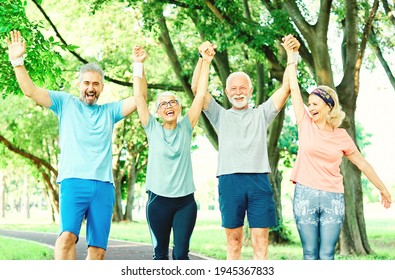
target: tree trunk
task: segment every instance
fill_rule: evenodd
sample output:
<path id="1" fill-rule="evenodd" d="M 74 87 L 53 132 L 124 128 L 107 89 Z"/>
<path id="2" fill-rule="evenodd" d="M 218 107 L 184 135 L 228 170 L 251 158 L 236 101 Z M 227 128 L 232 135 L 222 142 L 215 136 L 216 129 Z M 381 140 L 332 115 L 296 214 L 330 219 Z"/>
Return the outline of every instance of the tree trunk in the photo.
<path id="1" fill-rule="evenodd" d="M 49 196 L 48 189 L 46 188 L 41 189 L 43 190 L 43 194 L 46 202 L 48 206 L 51 211 L 51 219 L 54 223 L 56 221 L 57 217 L 55 214 L 54 208 L 53 208 L 51 204 L 51 200 Z"/>
<path id="2" fill-rule="evenodd" d="M 123 216 L 122 207 L 122 191 L 121 191 L 123 172 L 121 171 L 119 158 L 118 156 L 115 166 L 113 167 L 114 175 L 115 196 L 115 201 L 112 220 L 114 222 L 119 222 L 121 221 Z"/>
<path id="3" fill-rule="evenodd" d="M 4 173 L 0 170 L 0 192 L 1 200 L 0 198 L 1 217 L 4 218 L 5 218 L 6 207 L 5 194 L 5 177 Z"/>
<path id="4" fill-rule="evenodd" d="M 363 197 L 361 181 L 361 172 L 356 166 L 344 157 L 341 167 L 345 191 L 345 221 L 339 239 L 340 255 L 347 255 L 354 254 L 363 255 L 371 253 L 372 251 L 368 242 L 365 223 L 363 205 Z M 351 104 L 356 102 L 356 97 L 353 102 L 347 103 L 352 106 L 346 106 L 342 108 L 346 113 L 347 119 L 344 125 L 351 137 L 356 141 L 355 122 L 355 118 L 354 114 L 355 110 Z"/>
<path id="5" fill-rule="evenodd" d="M 278 168 L 278 164 L 280 159 L 280 155 L 279 150 L 277 145 L 283 125 L 285 116 L 285 110 L 283 109 L 273 121 L 269 128 L 268 139 L 268 146 L 269 160 L 271 171 L 270 176 L 270 180 L 274 194 L 274 198 L 276 207 L 276 212 L 278 223 L 278 225 L 270 231 L 270 242 L 275 243 L 284 243 L 289 241 L 283 221 L 282 213 L 281 192 L 282 175 Z"/>
<path id="6" fill-rule="evenodd" d="M 23 201 L 25 212 L 26 218 L 29 219 L 30 219 L 30 210 L 29 193 L 28 189 L 29 185 L 29 177 L 25 173 L 23 184 L 23 197 L 24 197 Z"/>
<path id="7" fill-rule="evenodd" d="M 46 186 L 47 192 L 50 202 L 50 204 L 54 214 L 55 214 L 55 217 L 58 217 L 59 213 L 59 195 L 57 190 L 55 189 L 58 189 L 58 186 L 54 186 L 51 181 L 50 175 L 49 175 L 43 171 L 41 171 L 42 177 L 43 175 L 44 185 Z"/>
<path id="8" fill-rule="evenodd" d="M 134 166 L 132 164 L 131 167 L 128 173 L 128 184 L 127 201 L 125 215 L 125 220 L 129 221 L 133 221 L 133 213 L 132 213 L 134 206 L 134 197 L 135 189 L 136 175 L 136 170 Z"/>
<path id="9" fill-rule="evenodd" d="M 31 161 L 35 165 L 37 169 L 41 174 L 43 178 L 45 186 L 47 187 L 48 194 L 50 198 L 51 206 L 56 216 L 59 214 L 59 201 L 58 188 L 57 184 L 52 182 L 56 182 L 56 178 L 58 175 L 58 171 L 49 163 L 45 160 L 34 155 L 24 150 L 19 148 L 12 143 L 7 139 L 4 136 L 0 135 L 0 141 L 11 151 Z"/>

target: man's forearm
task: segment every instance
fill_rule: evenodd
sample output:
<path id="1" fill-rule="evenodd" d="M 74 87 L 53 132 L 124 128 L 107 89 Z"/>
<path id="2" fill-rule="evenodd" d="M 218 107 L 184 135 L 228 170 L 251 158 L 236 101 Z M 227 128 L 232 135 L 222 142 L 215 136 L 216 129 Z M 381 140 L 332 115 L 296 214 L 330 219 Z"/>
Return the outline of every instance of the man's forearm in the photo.
<path id="1" fill-rule="evenodd" d="M 26 66 L 18 66 L 14 68 L 15 74 L 20 88 L 24 94 L 25 95 L 29 97 L 32 97 L 33 94 L 36 89 L 36 87 L 32 81 L 25 67 Z"/>

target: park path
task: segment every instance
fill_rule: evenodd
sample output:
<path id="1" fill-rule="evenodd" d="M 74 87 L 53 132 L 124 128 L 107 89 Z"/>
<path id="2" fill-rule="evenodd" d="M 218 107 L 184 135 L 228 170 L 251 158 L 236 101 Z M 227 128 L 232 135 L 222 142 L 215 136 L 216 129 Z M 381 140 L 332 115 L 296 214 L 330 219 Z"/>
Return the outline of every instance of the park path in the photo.
<path id="1" fill-rule="evenodd" d="M 105 260 L 152 260 L 152 246 L 149 244 L 131 242 L 109 239 Z M 0 236 L 10 237 L 18 239 L 23 239 L 41 243 L 53 248 L 56 240 L 57 234 L 53 233 L 47 233 L 27 231 L 21 231 L 0 229 Z M 81 260 L 85 259 L 87 254 L 85 237 L 80 236 L 80 240 L 77 244 L 77 259 Z M 191 260 L 205 260 L 210 259 L 205 257 L 190 253 Z"/>

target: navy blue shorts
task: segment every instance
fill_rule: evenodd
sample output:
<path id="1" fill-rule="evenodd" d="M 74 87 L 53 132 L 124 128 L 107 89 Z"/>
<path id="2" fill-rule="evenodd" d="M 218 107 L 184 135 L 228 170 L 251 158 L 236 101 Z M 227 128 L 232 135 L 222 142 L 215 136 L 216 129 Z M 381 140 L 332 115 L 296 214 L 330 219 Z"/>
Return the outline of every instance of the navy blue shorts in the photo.
<path id="1" fill-rule="evenodd" d="M 265 228 L 272 227 L 277 225 L 276 212 L 273 191 L 267 173 L 236 173 L 236 174 L 219 175 L 219 199 L 222 221 L 222 226 L 225 228 L 237 228 L 243 226 L 246 212 L 250 229 L 251 228 Z"/>
<path id="2" fill-rule="evenodd" d="M 95 180 L 70 178 L 62 180 L 60 187 L 60 234 L 65 231 L 72 232 L 78 237 L 83 219 L 86 217 L 86 239 L 87 245 L 106 249 L 107 247 L 115 198 L 114 184 Z"/>

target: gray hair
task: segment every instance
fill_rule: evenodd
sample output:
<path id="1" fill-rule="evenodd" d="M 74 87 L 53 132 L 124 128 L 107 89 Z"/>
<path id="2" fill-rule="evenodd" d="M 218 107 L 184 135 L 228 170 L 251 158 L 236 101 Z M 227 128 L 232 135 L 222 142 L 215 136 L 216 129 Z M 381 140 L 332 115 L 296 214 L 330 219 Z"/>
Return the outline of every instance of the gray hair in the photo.
<path id="1" fill-rule="evenodd" d="M 96 72 L 100 74 L 101 76 L 101 81 L 104 85 L 104 79 L 105 75 L 103 70 L 97 63 L 93 62 L 83 65 L 80 69 L 79 76 L 79 82 L 82 82 L 82 77 L 84 73 L 89 72 Z"/>
<path id="2" fill-rule="evenodd" d="M 160 101 L 163 96 L 170 96 L 175 98 L 175 100 L 177 100 L 180 105 L 180 102 L 178 98 L 174 93 L 167 91 L 163 92 L 162 92 L 157 95 L 156 104 L 156 108 L 158 108 Z"/>
<path id="3" fill-rule="evenodd" d="M 245 77 L 248 81 L 248 83 L 251 90 L 252 86 L 252 83 L 250 78 L 249 75 L 244 72 L 240 72 L 242 71 L 238 72 L 234 72 L 229 75 L 226 81 L 226 89 L 229 89 L 229 86 L 230 80 L 237 76 L 241 76 Z"/>

